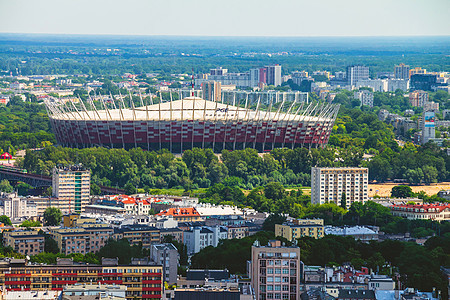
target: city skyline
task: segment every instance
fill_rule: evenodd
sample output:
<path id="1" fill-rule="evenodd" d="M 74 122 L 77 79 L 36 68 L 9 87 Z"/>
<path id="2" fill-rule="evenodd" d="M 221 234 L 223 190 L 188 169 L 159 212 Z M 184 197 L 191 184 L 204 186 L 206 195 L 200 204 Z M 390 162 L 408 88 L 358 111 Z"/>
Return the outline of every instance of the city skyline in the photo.
<path id="1" fill-rule="evenodd" d="M 216 3 L 203 0 L 187 1 L 174 0 L 170 1 L 130 1 L 127 6 L 116 0 L 107 2 L 103 1 L 64 1 L 48 0 L 36 1 L 19 0 L 0 2 L 0 33 L 92 34 L 120 35 L 191 36 L 375 36 L 431 36 L 450 35 L 450 19 L 446 16 L 450 8 L 450 2 L 445 0 L 419 1 L 411 1 L 401 0 L 393 2 L 385 0 L 372 3 L 366 1 L 362 6 L 360 1 L 350 0 L 339 2 L 329 0 L 317 1 L 294 1 L 288 0 L 277 3 L 279 12 L 273 10 L 275 2 L 269 1 L 248 1 L 242 2 L 235 0 L 228 1 L 226 6 L 221 6 Z"/>

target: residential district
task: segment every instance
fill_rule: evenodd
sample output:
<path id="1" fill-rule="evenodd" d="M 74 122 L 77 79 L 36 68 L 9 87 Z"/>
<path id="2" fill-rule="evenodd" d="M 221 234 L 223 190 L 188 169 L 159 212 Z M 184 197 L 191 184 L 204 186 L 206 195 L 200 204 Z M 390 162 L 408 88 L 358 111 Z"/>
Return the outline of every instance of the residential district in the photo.
<path id="1" fill-rule="evenodd" d="M 402 235 L 383 233 L 377 225 L 329 226 L 320 218 L 298 219 L 286 215 L 284 221 L 274 224 L 274 238 L 264 243 L 258 239 L 253 242 L 245 273 L 233 273 L 226 269 L 189 268 L 192 256 L 211 246 L 216 248 L 222 241 L 242 239 L 258 234 L 271 216 L 255 209 L 205 203 L 194 197 L 138 193 L 130 195 L 115 192 L 114 188 L 102 187 L 103 195 L 91 195 L 91 172 L 82 165 L 60 165 L 53 168 L 51 178 L 36 176 L 7 163 L 2 168 L 4 177 L 10 180 L 25 177 L 36 182 L 51 181 L 51 196 L 35 195 L 19 196 L 17 192 L 2 193 L 0 200 L 1 229 L 4 247 L 9 247 L 10 253 L 0 258 L 1 299 L 284 299 L 441 299 L 443 290 L 421 291 L 402 284 L 399 273 L 387 273 L 363 265 L 355 266 L 350 263 L 331 265 L 306 265 L 302 260 L 303 250 L 297 239 L 304 237 L 320 240 L 328 236 L 350 236 L 370 247 L 372 241 L 396 240 L 424 245 L 431 236 L 416 238 L 407 233 Z M 291 112 L 292 105 L 281 118 L 279 112 L 267 118 L 258 111 L 261 104 L 284 103 L 287 98 L 303 103 L 321 99 L 332 104 L 341 90 L 350 91 L 358 106 L 373 106 L 375 93 L 400 94 L 413 108 L 400 115 L 380 109 L 379 119 L 392 125 L 400 139 L 410 139 L 416 144 L 434 142 L 441 146 L 447 142 L 450 111 L 429 100 L 428 93 L 442 90 L 449 93 L 449 72 L 428 72 L 424 69 L 401 64 L 394 67 L 393 72 L 385 72 L 369 77 L 369 67 L 358 65 L 348 66 L 345 72 L 316 71 L 311 74 L 303 70 L 283 75 L 281 65 L 272 65 L 234 74 L 223 68 L 212 69 L 206 74 L 171 74 L 172 80 L 159 79 L 158 74 L 123 74 L 116 82 L 90 78 L 86 75 L 68 76 L 56 75 L 2 76 L 0 103 L 7 104 L 16 95 L 29 102 L 45 102 L 53 123 L 64 120 L 63 112 L 86 123 L 92 119 L 86 111 L 78 111 L 74 103 L 84 106 L 80 91 L 85 90 L 91 102 L 102 103 L 106 119 L 116 100 L 122 101 L 123 107 L 119 107 L 121 119 L 126 120 L 124 99 L 129 94 L 139 98 L 149 121 L 149 101 L 145 106 L 142 99 L 160 99 L 158 111 L 161 122 L 161 106 L 170 105 L 170 117 L 177 108 L 172 106 L 172 98 L 164 100 L 162 95 L 168 92 L 191 101 L 192 119 L 198 102 L 203 119 L 223 117 L 227 120 L 231 107 L 229 99 L 246 98 L 245 108 L 252 106 L 261 120 L 295 121 L 297 116 Z M 346 209 L 357 203 L 374 202 L 388 208 L 392 215 L 411 220 L 429 220 L 447 223 L 450 219 L 450 203 L 424 203 L 421 198 L 384 197 L 368 197 L 369 169 L 357 167 L 311 167 L 311 204 L 333 203 Z M 283 146 L 295 148 L 298 144 L 317 147 L 326 143 L 339 106 L 329 106 L 314 118 L 323 123 L 324 133 L 310 140 L 296 134 L 291 139 L 286 132 L 283 140 L 278 140 L 278 124 L 272 134 L 268 129 L 262 141 L 245 133 L 242 142 L 228 140 L 208 142 L 206 132 L 200 142 L 190 135 L 188 144 L 178 135 L 168 142 L 159 140 L 158 149 L 170 146 L 171 152 L 178 153 L 197 144 L 217 151 L 251 147 L 265 152 Z M 131 134 L 114 141 L 114 134 L 96 129 L 97 137 L 80 138 L 70 135 L 73 124 L 67 121 L 68 127 L 55 133 L 60 144 L 78 143 L 87 146 L 102 145 L 104 136 L 112 148 L 142 145 L 152 150 L 156 143 Z M 129 259 L 105 256 L 98 260 L 92 254 L 105 253 L 110 244 L 119 247 L 122 240 L 127 240 L 130 247 Z M 118 89 L 118 96 L 95 94 L 98 88 Z M 207 102 L 200 102 L 200 95 L 206 100 L 215 102 L 214 115 L 207 116 Z M 53 244 L 54 261 L 39 260 L 39 255 L 49 252 Z M 441 266 L 442 276 L 447 276 L 450 288 L 450 268 Z M 441 191 L 439 197 L 450 200 L 450 191 Z M 13 156 L 5 151 L 1 159 L 14 160 Z M 62 108 L 73 105 L 74 109 L 64 112 Z M 255 93 L 257 100 L 251 100 L 248 93 Z M 130 115 L 137 114 L 132 103 Z M 99 121 L 101 115 L 92 104 Z M 144 249 L 144 255 L 133 250 Z M 309 99 L 312 92 L 317 99 Z M 316 111 L 312 106 L 307 112 Z"/>
<path id="2" fill-rule="evenodd" d="M 358 270 L 349 264 L 338 266 L 323 266 L 305 265 L 302 261 L 302 249 L 296 244 L 297 238 L 306 237 L 320 239 L 327 235 L 350 236 L 365 243 L 382 240 L 401 240 L 424 244 L 427 238 L 383 234 L 377 226 L 347 226 L 343 227 L 325 226 L 323 219 L 295 219 L 288 217 L 284 223 L 275 225 L 275 235 L 293 244 L 288 245 L 278 240 L 270 240 L 266 245 L 254 240 L 246 274 L 232 274 L 226 269 L 187 269 L 184 274 L 179 273 L 180 253 L 176 246 L 184 245 L 189 258 L 208 246 L 216 247 L 221 240 L 241 239 L 260 232 L 268 214 L 251 209 L 205 203 L 199 203 L 197 198 L 186 196 L 154 195 L 148 194 L 89 196 L 90 171 L 78 165 L 53 169 L 52 185 L 54 193 L 51 197 L 35 196 L 19 196 L 15 193 L 2 193 L 0 201 L 0 214 L 11 219 L 11 225 L 1 224 L 3 244 L 25 258 L 3 257 L 0 262 L 0 281 L 3 299 L 33 298 L 46 299 L 90 299 L 81 296 L 101 295 L 99 299 L 306 299 L 438 299 L 440 291 L 422 292 L 403 286 L 396 277 L 380 274 L 375 270 L 362 266 Z M 333 202 L 341 206 L 344 192 L 347 206 L 357 202 L 372 201 L 390 208 L 392 214 L 409 219 L 450 221 L 450 204 L 425 204 L 419 198 L 368 198 L 368 168 L 312 168 L 312 203 Z M 132 258 L 127 264 L 119 263 L 119 258 L 102 258 L 99 264 L 76 261 L 71 254 L 85 255 L 99 252 L 111 240 L 127 239 L 131 245 L 138 245 L 148 250 L 148 257 Z M 43 252 L 52 239 L 64 257 L 58 257 L 55 264 L 36 263 L 29 259 Z M 59 209 L 64 215 L 49 227 L 45 214 L 49 208 Z M 26 220 L 47 222 L 47 226 L 19 227 Z M 450 276 L 450 270 L 443 267 L 442 272 Z"/>

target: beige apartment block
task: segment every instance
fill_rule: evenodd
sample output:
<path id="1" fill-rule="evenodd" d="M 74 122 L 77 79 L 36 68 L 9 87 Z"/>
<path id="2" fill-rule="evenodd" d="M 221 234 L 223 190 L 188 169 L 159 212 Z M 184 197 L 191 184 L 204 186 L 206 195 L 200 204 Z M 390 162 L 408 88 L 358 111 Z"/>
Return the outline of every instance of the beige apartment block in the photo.
<path id="1" fill-rule="evenodd" d="M 283 247 L 280 241 L 275 240 L 269 242 L 269 246 L 260 246 L 257 240 L 252 247 L 251 266 L 250 270 L 251 284 L 255 292 L 255 299 L 275 299 L 296 300 L 300 299 L 299 283 L 300 283 L 300 247 Z"/>

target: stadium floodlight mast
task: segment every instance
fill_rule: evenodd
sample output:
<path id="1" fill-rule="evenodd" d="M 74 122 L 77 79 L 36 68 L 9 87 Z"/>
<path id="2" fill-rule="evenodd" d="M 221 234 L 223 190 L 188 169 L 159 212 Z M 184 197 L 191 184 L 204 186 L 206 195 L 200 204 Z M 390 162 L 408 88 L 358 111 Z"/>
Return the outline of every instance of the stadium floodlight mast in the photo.
<path id="1" fill-rule="evenodd" d="M 125 101 L 120 90 L 115 99 L 110 93 L 110 100 L 106 101 L 103 95 L 88 95 L 87 100 L 78 97 L 77 101 L 60 99 L 44 101 L 58 144 L 71 147 L 84 147 L 101 146 L 111 148 L 128 148 L 140 147 L 147 150 L 157 150 L 165 148 L 175 153 L 180 153 L 193 147 L 212 148 L 214 152 L 248 148 L 254 148 L 261 152 L 283 147 L 291 148 L 300 147 L 316 148 L 326 146 L 339 109 L 339 105 L 322 101 L 309 101 L 307 93 L 295 92 L 257 92 L 239 91 L 222 95 L 221 100 L 211 101 L 197 97 L 199 91 L 190 89 L 186 98 L 186 90 L 178 90 L 179 99 L 175 100 L 171 91 L 165 96 L 160 90 L 158 103 L 153 102 L 154 94 L 149 93 L 147 98 L 139 91 L 139 99 L 135 104 L 132 91 L 128 90 L 130 101 Z"/>

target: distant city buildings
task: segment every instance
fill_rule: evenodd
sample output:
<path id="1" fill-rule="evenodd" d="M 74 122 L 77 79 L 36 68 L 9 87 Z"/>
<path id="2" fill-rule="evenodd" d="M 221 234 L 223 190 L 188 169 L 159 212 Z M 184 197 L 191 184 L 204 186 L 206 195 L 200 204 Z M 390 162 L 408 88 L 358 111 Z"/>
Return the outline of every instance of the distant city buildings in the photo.
<path id="1" fill-rule="evenodd" d="M 409 80 L 410 74 L 410 66 L 402 63 L 397 66 L 395 66 L 394 77 L 397 79 Z"/>
<path id="2" fill-rule="evenodd" d="M 422 130 L 421 143 L 424 144 L 431 140 L 434 140 L 436 137 L 436 121 L 435 112 L 433 111 L 424 111 L 422 115 L 422 120 L 421 124 Z"/>
<path id="3" fill-rule="evenodd" d="M 228 69 L 220 68 L 211 69 L 209 74 L 204 74 L 200 77 L 195 80 L 195 84 L 198 86 L 203 85 L 204 82 L 213 81 L 219 82 L 222 85 L 233 85 L 240 88 L 251 87 L 253 88 L 258 87 L 262 87 L 266 85 L 272 85 L 277 86 L 281 85 L 282 81 L 281 71 L 281 65 L 276 64 L 260 68 L 253 68 L 246 72 L 242 73 L 232 73 L 228 72 Z"/>
<path id="4" fill-rule="evenodd" d="M 348 85 L 352 86 L 356 86 L 358 82 L 364 80 L 368 80 L 369 78 L 369 68 L 365 66 L 359 65 L 353 65 L 347 67 L 346 77 Z"/>
<path id="5" fill-rule="evenodd" d="M 419 90 L 415 90 L 417 91 L 410 92 L 409 95 L 409 99 L 411 106 L 416 107 L 424 107 L 425 103 L 427 103 L 429 100 L 429 96 L 428 92 L 423 91 Z"/>
<path id="6" fill-rule="evenodd" d="M 409 72 L 409 78 L 412 78 L 410 77 L 416 74 L 427 74 L 427 73 L 426 69 L 422 69 L 421 67 L 417 67 L 413 69 L 410 69 Z"/>
<path id="7" fill-rule="evenodd" d="M 89 204 L 90 196 L 90 171 L 80 165 L 72 165 L 74 166 L 62 167 L 63 168 L 56 167 L 53 169 L 52 182 L 52 188 L 53 196 L 57 198 L 61 201 L 66 201 L 68 204 L 69 212 L 75 212 L 80 213 L 84 211 L 84 207 Z"/>
<path id="8" fill-rule="evenodd" d="M 437 83 L 437 75 L 433 74 L 415 74 L 411 76 L 410 81 L 410 89 L 413 90 L 418 90 L 431 91 L 435 89 L 436 89 Z"/>
<path id="9" fill-rule="evenodd" d="M 311 203 L 316 204 L 324 204 L 322 203 L 332 202 L 338 205 L 341 205 L 342 198 L 346 200 L 346 208 L 350 207 L 355 202 L 366 202 L 368 199 L 368 168 L 345 167 L 341 168 L 327 168 L 313 167 L 311 170 Z"/>
<path id="10" fill-rule="evenodd" d="M 208 81 L 203 83 L 202 82 L 202 87 L 203 99 L 208 100 L 210 101 L 221 102 L 221 83 L 216 81 Z"/>

